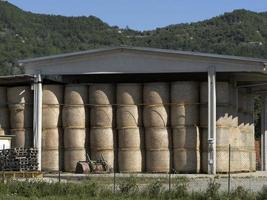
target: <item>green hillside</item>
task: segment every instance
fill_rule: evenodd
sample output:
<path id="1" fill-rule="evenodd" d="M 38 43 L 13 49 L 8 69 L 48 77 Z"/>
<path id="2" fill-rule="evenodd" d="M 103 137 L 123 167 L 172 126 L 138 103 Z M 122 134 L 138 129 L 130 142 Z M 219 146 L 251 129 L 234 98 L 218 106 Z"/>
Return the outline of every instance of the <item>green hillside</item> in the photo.
<path id="1" fill-rule="evenodd" d="M 87 17 L 69 17 L 34 14 L 20 9 L 7 2 L 0 2 L 0 74 L 10 74 L 21 73 L 22 71 L 16 64 L 16 60 L 24 58 L 33 57 L 56 54 L 66 52 L 78 51 L 101 47 L 110 46 L 127 45 L 174 49 L 207 52 L 214 53 L 267 58 L 267 13 L 257 13 L 244 10 L 237 10 L 231 13 L 227 13 L 221 16 L 217 17 L 197 23 L 172 25 L 154 30 L 141 32 L 128 29 L 120 29 L 117 27 L 112 27 L 93 16 Z"/>

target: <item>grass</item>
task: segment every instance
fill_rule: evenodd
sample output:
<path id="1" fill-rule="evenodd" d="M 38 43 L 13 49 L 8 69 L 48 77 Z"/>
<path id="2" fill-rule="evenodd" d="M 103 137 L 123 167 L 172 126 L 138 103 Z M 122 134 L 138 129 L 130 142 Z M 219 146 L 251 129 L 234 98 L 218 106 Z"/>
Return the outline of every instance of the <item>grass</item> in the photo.
<path id="1" fill-rule="evenodd" d="M 224 200 L 228 199 L 241 200 L 267 200 L 267 187 L 265 187 L 259 192 L 252 192 L 240 187 L 232 191 L 229 195 L 225 192 L 219 192 L 220 184 L 216 183 L 216 179 L 211 179 L 209 184 L 206 190 L 201 192 L 190 192 L 188 189 L 188 180 L 185 178 L 178 178 L 173 181 L 173 186 L 170 191 L 165 187 L 163 185 L 161 181 L 156 180 L 142 187 L 138 184 L 138 180 L 133 177 L 129 177 L 118 181 L 116 193 L 114 193 L 111 187 L 107 187 L 105 184 L 101 184 L 90 181 L 85 181 L 81 183 L 50 183 L 39 181 L 25 181 L 21 182 L 17 181 L 9 181 L 6 183 L 0 183 L 0 200 L 20 200 L 29 199 L 36 200 L 34 199 L 55 200 L 70 200 L 74 199 L 85 200 L 89 199 L 96 200 L 104 199 L 115 200 L 120 200 L 124 199 L 128 200 L 137 199 L 143 200 L 156 199 L 165 200 L 163 199 L 203 200 L 207 199 L 214 200 Z"/>

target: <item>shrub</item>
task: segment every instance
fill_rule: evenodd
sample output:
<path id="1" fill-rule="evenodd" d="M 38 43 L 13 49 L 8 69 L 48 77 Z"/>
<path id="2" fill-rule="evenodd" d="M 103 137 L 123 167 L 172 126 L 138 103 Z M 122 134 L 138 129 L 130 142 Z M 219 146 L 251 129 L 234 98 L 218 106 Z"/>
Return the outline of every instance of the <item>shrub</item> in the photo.
<path id="1" fill-rule="evenodd" d="M 122 181 L 119 184 L 119 189 L 122 194 L 127 194 L 127 195 L 136 193 L 140 190 L 139 189 L 136 178 L 135 178 L 131 176 L 132 177 L 126 178 Z"/>
<path id="2" fill-rule="evenodd" d="M 180 177 L 175 179 L 174 188 L 172 190 L 172 198 L 184 198 L 188 196 L 189 196 L 188 190 L 188 186 L 189 182 L 188 178 L 184 177 Z"/>
<path id="3" fill-rule="evenodd" d="M 147 186 L 146 191 L 147 195 L 151 198 L 154 197 L 154 198 L 159 196 L 161 195 L 163 191 L 163 187 L 162 183 L 158 180 L 155 181 L 151 183 Z"/>
<path id="4" fill-rule="evenodd" d="M 208 185 L 208 189 L 207 187 L 205 194 L 207 199 L 213 199 L 211 200 L 218 199 L 219 199 L 219 190 L 221 185 L 218 183 L 216 181 L 217 178 L 216 177 L 212 179 L 211 178 Z"/>
<path id="5" fill-rule="evenodd" d="M 263 186 L 262 190 L 258 193 L 257 198 L 257 200 L 266 200 L 267 198 L 267 186 L 265 186 L 267 185 Z"/>

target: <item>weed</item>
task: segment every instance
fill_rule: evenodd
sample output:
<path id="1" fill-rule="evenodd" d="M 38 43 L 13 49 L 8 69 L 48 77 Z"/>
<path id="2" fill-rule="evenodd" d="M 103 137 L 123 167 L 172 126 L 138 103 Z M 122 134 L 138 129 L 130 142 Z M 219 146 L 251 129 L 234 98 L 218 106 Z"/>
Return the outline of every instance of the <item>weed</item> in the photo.
<path id="1" fill-rule="evenodd" d="M 135 178 L 131 176 L 132 177 L 126 178 L 122 181 L 119 184 L 119 189 L 122 194 L 124 194 L 129 195 L 137 193 L 139 190 L 139 189 L 136 178 Z"/>

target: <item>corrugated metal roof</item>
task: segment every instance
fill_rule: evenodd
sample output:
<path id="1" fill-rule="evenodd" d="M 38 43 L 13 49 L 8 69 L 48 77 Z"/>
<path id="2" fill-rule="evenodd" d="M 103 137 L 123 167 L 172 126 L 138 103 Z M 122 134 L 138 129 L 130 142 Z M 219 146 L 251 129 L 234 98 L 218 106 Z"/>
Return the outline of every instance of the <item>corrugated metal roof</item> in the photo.
<path id="1" fill-rule="evenodd" d="M 267 59 L 263 59 L 247 57 L 234 56 L 205 53 L 196 52 L 184 51 L 165 49 L 147 48 L 141 47 L 137 47 L 122 46 L 118 47 L 113 47 L 96 49 L 78 52 L 61 54 L 55 55 L 36 58 L 27 59 L 23 60 L 19 60 L 18 63 L 22 65 L 32 63 L 36 63 L 48 60 L 54 60 L 68 58 L 86 55 L 112 51 L 116 50 L 121 51 L 135 51 L 151 53 L 162 54 L 170 54 L 188 56 L 193 56 L 205 58 L 222 59 L 228 60 L 232 60 L 248 62 L 265 63 L 263 64 L 267 65 Z"/>

